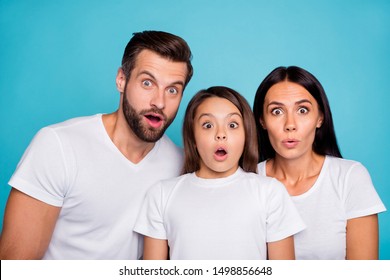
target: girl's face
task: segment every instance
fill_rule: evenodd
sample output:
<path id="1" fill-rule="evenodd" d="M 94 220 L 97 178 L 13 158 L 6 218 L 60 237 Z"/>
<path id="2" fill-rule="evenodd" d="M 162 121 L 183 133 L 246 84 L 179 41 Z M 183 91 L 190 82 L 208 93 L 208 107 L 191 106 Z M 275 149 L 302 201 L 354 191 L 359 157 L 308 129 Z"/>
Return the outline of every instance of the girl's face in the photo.
<path id="1" fill-rule="evenodd" d="M 224 98 L 215 97 L 211 97 L 204 100 L 199 106 L 196 111 L 194 122 L 194 133 L 196 146 L 201 159 L 200 168 L 197 172 L 197 175 L 202 178 L 219 178 L 226 177 L 233 174 L 237 169 L 239 165 L 239 161 L 244 149 L 245 137 L 245 133 L 242 115 L 236 106 L 228 100 Z"/>
<path id="2" fill-rule="evenodd" d="M 323 116 L 318 107 L 318 104 L 314 98 L 305 88 L 298 84 L 286 81 L 282 81 L 272 86 L 268 91 L 265 97 L 263 110 L 264 110 L 263 116 L 260 121 L 263 128 L 267 130 L 271 144 L 276 152 L 276 157 L 288 159 L 295 159 L 312 154 L 312 146 L 314 142 L 316 128 L 320 127 L 323 120 Z"/>

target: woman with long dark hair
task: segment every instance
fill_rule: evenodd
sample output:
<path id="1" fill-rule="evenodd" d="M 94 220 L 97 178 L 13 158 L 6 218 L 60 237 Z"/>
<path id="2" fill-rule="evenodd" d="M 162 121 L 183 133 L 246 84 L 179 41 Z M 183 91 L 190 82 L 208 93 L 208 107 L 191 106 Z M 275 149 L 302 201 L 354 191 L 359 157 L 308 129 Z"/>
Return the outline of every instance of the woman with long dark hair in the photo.
<path id="1" fill-rule="evenodd" d="M 378 213 L 386 210 L 373 185 L 367 169 L 359 162 L 342 159 L 337 142 L 329 103 L 322 85 L 310 72 L 298 67 L 277 67 L 261 83 L 256 93 L 253 109 L 257 127 L 260 161 L 257 172 L 277 179 L 283 183 L 308 227 L 294 236 L 296 259 L 378 259 Z"/>

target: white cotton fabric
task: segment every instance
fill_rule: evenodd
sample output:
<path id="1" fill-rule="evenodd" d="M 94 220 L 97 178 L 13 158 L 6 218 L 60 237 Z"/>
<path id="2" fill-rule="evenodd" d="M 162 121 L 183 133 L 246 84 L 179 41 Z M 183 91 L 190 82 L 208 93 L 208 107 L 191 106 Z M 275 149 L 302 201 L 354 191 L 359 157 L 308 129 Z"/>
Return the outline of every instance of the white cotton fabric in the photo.
<path id="1" fill-rule="evenodd" d="M 347 220 L 382 212 L 386 210 L 373 185 L 369 174 L 366 168 L 359 162 L 328 156 L 326 156 L 322 169 L 318 178 L 312 188 L 303 194 L 296 196 L 291 196 L 293 201 L 307 226 L 305 230 L 294 236 L 295 242 L 295 249 L 296 259 L 308 260 L 321 259 L 329 260 L 332 259 L 346 259 L 346 228 Z M 266 175 L 266 166 L 265 161 L 258 164 L 259 174 Z"/>
<path id="2" fill-rule="evenodd" d="M 281 183 L 274 179 L 264 177 L 257 174 L 244 172 L 240 167 L 234 174 L 225 178 L 215 179 L 204 179 L 197 177 L 195 173 L 187 174 L 174 179 L 165 180 L 152 187 L 149 191 L 134 230 L 152 238 L 168 240 L 170 259 L 204 259 L 267 259 L 266 243 L 281 240 L 298 232 L 305 227 L 285 189 Z"/>
<path id="3" fill-rule="evenodd" d="M 41 129 L 34 138 L 27 149 L 9 183 L 13 187 L 30 196 L 53 206 L 61 207 L 61 211 L 53 233 L 52 239 L 43 259 L 138 259 L 142 252 L 142 237 L 132 231 L 145 194 L 149 187 L 159 180 L 178 176 L 182 165 L 182 151 L 177 147 L 165 136 L 156 143 L 154 147 L 140 163 L 134 164 L 125 157 L 112 142 L 105 129 L 102 120 L 102 114 L 92 116 L 77 118 Z"/>

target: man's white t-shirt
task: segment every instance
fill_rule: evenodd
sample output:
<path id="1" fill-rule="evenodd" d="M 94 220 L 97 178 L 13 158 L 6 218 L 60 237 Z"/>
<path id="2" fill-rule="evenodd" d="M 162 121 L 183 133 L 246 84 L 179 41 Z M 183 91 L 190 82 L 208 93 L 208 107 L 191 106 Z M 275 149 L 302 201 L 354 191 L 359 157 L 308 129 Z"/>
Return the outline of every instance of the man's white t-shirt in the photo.
<path id="1" fill-rule="evenodd" d="M 134 164 L 121 153 L 108 136 L 102 121 L 102 114 L 92 116 L 77 118 L 41 129 L 34 138 L 27 149 L 9 183 L 13 187 L 30 196 L 53 206 L 62 207 L 54 230 L 53 235 L 44 259 L 138 259 L 142 253 L 142 239 L 133 229 L 140 208 L 146 192 L 150 186 L 160 180 L 178 176 L 182 165 L 183 156 L 181 150 L 177 147 L 165 136 L 157 142 L 154 147 L 140 163 Z"/>
<path id="2" fill-rule="evenodd" d="M 307 226 L 307 228 L 294 236 L 296 259 L 306 259 L 310 260 L 319 259 L 346 259 L 346 228 L 347 220 L 378 213 L 386 210 L 373 185 L 369 174 L 366 168 L 359 162 L 328 156 L 326 156 L 322 169 L 318 178 L 312 188 L 303 194 L 296 196 L 291 196 L 293 201 Z M 265 161 L 258 164 L 259 174 L 266 175 Z"/>
<path id="3" fill-rule="evenodd" d="M 213 179 L 204 179 L 197 177 L 195 173 L 183 175 L 177 178 L 162 181 L 153 186 L 148 193 L 136 224 L 135 231 L 152 238 L 168 240 L 170 259 L 249 259 L 267 259 L 266 243 L 281 240 L 300 231 L 305 227 L 287 192 L 282 184 L 276 180 L 252 173 L 248 173 L 239 168 L 234 174 L 225 178 Z"/>

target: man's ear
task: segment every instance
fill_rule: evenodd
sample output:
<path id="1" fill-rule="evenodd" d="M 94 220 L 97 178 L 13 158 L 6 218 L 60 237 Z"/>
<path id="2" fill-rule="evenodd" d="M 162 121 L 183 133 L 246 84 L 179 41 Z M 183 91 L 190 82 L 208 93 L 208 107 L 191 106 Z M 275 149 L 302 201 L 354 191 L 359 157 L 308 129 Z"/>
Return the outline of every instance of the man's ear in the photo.
<path id="1" fill-rule="evenodd" d="M 118 70 L 116 78 L 116 85 L 117 89 L 120 93 L 124 93 L 125 92 L 126 78 L 126 77 L 122 68 L 120 67 Z"/>

